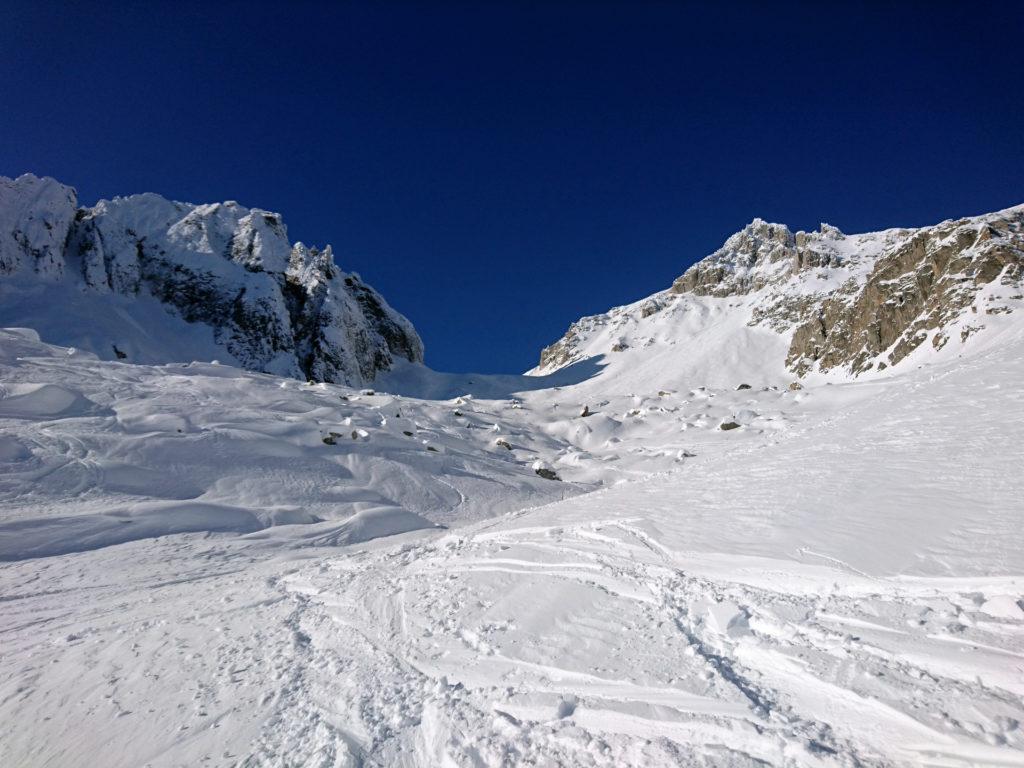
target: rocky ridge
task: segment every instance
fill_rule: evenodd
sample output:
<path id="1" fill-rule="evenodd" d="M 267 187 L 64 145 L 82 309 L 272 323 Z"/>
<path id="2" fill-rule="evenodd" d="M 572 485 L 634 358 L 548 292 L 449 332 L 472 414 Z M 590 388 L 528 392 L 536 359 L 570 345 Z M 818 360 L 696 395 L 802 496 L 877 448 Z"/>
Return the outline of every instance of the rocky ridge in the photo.
<path id="1" fill-rule="evenodd" d="M 939 351 L 953 339 L 961 343 L 985 328 L 985 317 L 1013 312 L 1024 297 L 1024 205 L 989 214 L 944 222 L 935 226 L 848 235 L 825 223 L 815 232 L 791 232 L 786 226 L 757 219 L 729 238 L 719 250 L 692 266 L 666 290 L 637 303 L 574 322 L 562 339 L 542 351 L 537 373 L 547 373 L 596 354 L 624 352 L 647 325 L 654 328 L 655 318 L 667 308 L 695 310 L 678 302 L 698 302 L 699 309 L 743 313 L 745 326 L 775 331 L 788 345 L 784 366 L 797 376 L 834 371 L 855 375 L 897 365 L 926 342 Z M 611 329 L 629 330 L 626 334 L 613 335 Z"/>
<path id="2" fill-rule="evenodd" d="M 172 202 L 152 193 L 104 200 L 91 207 L 78 207 L 76 190 L 52 180 L 27 174 L 13 180 L 0 177 L 0 279 L 79 284 L 84 292 L 134 297 L 150 294 L 188 323 L 201 323 L 211 327 L 214 340 L 248 370 L 359 386 L 370 382 L 397 357 L 422 363 L 423 345 L 412 325 L 356 274 L 345 274 L 335 265 L 330 245 L 322 250 L 289 241 L 281 215 L 229 202 L 200 205 Z M 120 358 L 123 354 L 113 338 L 110 345 Z"/>

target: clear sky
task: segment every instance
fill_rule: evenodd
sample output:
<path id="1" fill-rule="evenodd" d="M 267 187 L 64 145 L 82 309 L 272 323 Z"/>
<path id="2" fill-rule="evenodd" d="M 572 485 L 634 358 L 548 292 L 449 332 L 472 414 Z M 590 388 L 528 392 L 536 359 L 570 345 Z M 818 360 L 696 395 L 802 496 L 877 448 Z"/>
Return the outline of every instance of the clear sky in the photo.
<path id="1" fill-rule="evenodd" d="M 415 323 L 426 343 L 428 364 L 443 370 L 522 371 L 574 320 L 658 291 L 755 216 L 810 230 L 824 220 L 850 232 L 932 222 L 1024 203 L 1024 3 L 621 3 L 320 3 L 144 2 L 123 4 L 0 0 L 0 175 L 45 174 L 77 187 L 82 203 L 146 190 L 195 203 L 229 199 L 283 213 L 292 239 L 333 246 L 341 268 L 358 272 Z"/>

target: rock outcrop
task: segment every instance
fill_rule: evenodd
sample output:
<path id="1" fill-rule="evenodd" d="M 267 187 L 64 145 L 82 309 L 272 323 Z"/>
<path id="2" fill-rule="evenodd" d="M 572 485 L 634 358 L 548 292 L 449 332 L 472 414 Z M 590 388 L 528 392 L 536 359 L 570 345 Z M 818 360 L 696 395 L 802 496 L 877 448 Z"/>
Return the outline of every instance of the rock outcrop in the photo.
<path id="1" fill-rule="evenodd" d="M 876 365 L 883 368 L 897 364 L 927 339 L 938 349 L 950 340 L 946 329 L 974 306 L 980 288 L 993 283 L 1004 286 L 1010 294 L 1021 294 L 1024 271 L 1024 210 L 1018 209 L 1012 214 L 978 220 L 966 219 L 915 232 L 877 257 L 863 285 L 847 293 L 837 292 L 813 307 L 808 307 L 795 330 L 786 364 L 799 375 L 816 367 L 823 371 L 846 366 L 856 375 Z M 994 313 L 998 308 L 988 306 L 985 312 Z"/>
<path id="2" fill-rule="evenodd" d="M 188 323 L 203 323 L 212 329 L 214 340 L 249 370 L 361 386 L 392 365 L 395 356 L 421 363 L 424 348 L 412 325 L 356 274 L 345 274 L 335 265 L 330 247 L 321 250 L 289 242 L 286 227 L 278 214 L 229 202 L 198 206 L 170 201 L 152 193 L 101 201 L 92 207 L 78 208 L 76 191 L 51 179 L 26 175 L 14 180 L 0 178 L 0 278 L 80 282 L 83 290 L 100 295 L 153 296 Z"/>

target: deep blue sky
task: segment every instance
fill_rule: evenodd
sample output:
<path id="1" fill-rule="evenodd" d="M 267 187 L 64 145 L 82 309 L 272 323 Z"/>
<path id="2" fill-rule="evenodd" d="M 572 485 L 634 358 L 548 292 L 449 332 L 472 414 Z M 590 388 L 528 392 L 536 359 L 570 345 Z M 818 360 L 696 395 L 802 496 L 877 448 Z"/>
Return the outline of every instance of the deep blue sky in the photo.
<path id="1" fill-rule="evenodd" d="M 501 4 L 153 3 L 0 3 L 0 175 L 47 174 L 76 186 L 82 202 L 148 190 L 195 203 L 227 199 L 283 212 L 293 240 L 333 244 L 341 268 L 359 272 L 418 326 L 433 368 L 501 372 L 523 371 L 575 319 L 658 291 L 756 215 L 808 230 L 824 220 L 852 232 L 898 225 L 918 225 L 1024 202 L 1024 3 L 857 3 L 769 4 Z"/>

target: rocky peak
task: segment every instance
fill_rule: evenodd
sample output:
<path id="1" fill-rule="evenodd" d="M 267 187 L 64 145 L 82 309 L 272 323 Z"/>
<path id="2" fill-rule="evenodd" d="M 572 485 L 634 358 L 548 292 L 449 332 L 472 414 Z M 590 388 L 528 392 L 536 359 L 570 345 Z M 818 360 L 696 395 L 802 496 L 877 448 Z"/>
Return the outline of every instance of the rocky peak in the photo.
<path id="1" fill-rule="evenodd" d="M 787 227 L 757 219 L 727 239 L 721 248 L 688 269 L 665 291 L 630 305 L 574 322 L 563 338 L 543 350 L 537 372 L 549 372 L 596 354 L 656 354 L 658 345 L 695 345 L 690 357 L 707 354 L 707 344 L 724 345 L 718 354 L 723 358 L 736 354 L 724 340 L 732 338 L 737 348 L 767 343 L 763 331 L 773 331 L 788 347 L 784 363 L 793 375 L 842 370 L 854 376 L 895 366 L 925 344 L 936 352 L 949 344 L 962 345 L 1002 317 L 1024 308 L 1024 205 L 1006 210 L 917 229 L 896 229 L 850 236 L 824 223 L 817 231 L 792 233 Z M 744 336 L 746 328 L 756 331 L 755 336 Z"/>
<path id="2" fill-rule="evenodd" d="M 332 279 L 335 275 L 336 269 L 334 263 L 333 254 L 330 244 L 321 250 L 314 247 L 310 248 L 301 242 L 296 242 L 290 253 L 287 273 L 290 282 L 300 285 L 306 290 L 313 290 L 324 281 Z"/>
<path id="3" fill-rule="evenodd" d="M 59 278 L 63 270 L 63 255 L 64 245 L 76 213 L 77 199 L 76 190 L 47 177 L 39 178 L 29 173 L 14 179 L 0 177 L 0 276 L 28 269 L 46 278 Z"/>
<path id="4" fill-rule="evenodd" d="M 283 273 L 288 269 L 292 249 L 288 241 L 286 228 L 279 215 L 258 209 L 254 209 L 239 220 L 231 239 L 230 256 L 232 260 L 252 272 L 265 271 L 275 273 Z"/>
<path id="5" fill-rule="evenodd" d="M 819 230 L 817 234 L 823 239 L 829 238 L 835 240 L 841 240 L 845 238 L 845 236 L 839 228 L 824 222 L 820 224 Z"/>
<path id="6" fill-rule="evenodd" d="M 791 232 L 788 227 L 755 218 L 751 223 L 727 239 L 721 248 L 689 269 L 673 283 L 672 290 L 676 293 L 693 293 L 697 295 L 716 296 L 740 295 L 759 290 L 770 284 L 779 282 L 804 269 L 837 263 L 840 257 L 833 244 L 845 237 L 838 228 L 823 223 L 817 232 Z"/>
<path id="7" fill-rule="evenodd" d="M 245 207 L 234 201 L 201 205 L 173 202 L 152 193 L 104 200 L 89 208 L 78 208 L 74 190 L 49 179 L 24 176 L 14 180 L 0 178 L 0 275 L 31 279 L 42 275 L 76 281 L 90 294 L 152 295 L 188 323 L 201 323 L 211 327 L 215 341 L 248 369 L 357 385 L 368 383 L 398 356 L 417 363 L 423 361 L 423 345 L 411 324 L 356 276 L 343 273 L 335 265 L 330 247 L 319 249 L 289 243 L 286 226 L 278 213 Z M 119 345 L 111 338 L 109 348 Z"/>
<path id="8" fill-rule="evenodd" d="M 769 262 L 778 260 L 787 247 L 791 247 L 794 242 L 794 234 L 783 224 L 771 223 L 756 217 L 752 222 L 736 233 L 728 238 L 722 248 L 716 253 L 721 259 L 733 261 L 739 266 L 753 266 L 759 263 Z"/>

